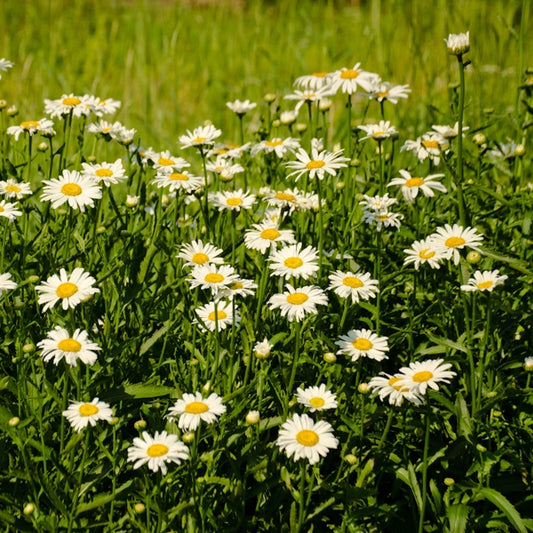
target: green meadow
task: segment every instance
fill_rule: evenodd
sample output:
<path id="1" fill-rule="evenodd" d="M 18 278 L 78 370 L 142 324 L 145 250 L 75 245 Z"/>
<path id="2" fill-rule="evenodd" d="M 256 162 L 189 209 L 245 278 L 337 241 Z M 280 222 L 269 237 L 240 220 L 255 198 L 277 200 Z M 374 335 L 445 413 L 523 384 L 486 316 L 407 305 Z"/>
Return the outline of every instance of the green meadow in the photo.
<path id="1" fill-rule="evenodd" d="M 533 291 L 531 126 L 533 122 L 533 74 L 531 4 L 527 1 L 314 1 L 190 0 L 4 1 L 0 13 L 0 291 L 0 530 L 7 532 L 223 532 L 452 533 L 533 531 L 532 461 Z"/>

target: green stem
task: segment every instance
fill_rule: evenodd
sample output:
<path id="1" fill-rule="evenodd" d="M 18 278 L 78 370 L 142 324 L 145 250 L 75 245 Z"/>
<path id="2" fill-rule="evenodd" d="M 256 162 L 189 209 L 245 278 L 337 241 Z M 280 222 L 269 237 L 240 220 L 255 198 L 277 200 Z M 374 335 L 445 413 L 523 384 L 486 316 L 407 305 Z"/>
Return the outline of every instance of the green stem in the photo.
<path id="1" fill-rule="evenodd" d="M 463 162 L 463 125 L 464 107 L 465 85 L 464 72 L 465 64 L 464 66 L 462 55 L 458 55 L 458 59 L 460 80 L 459 95 L 458 119 L 457 156 L 457 173 L 458 179 L 456 183 L 457 198 L 460 222 L 464 228 L 467 224 L 467 219 L 463 194 L 464 173 Z"/>
<path id="2" fill-rule="evenodd" d="M 319 277 L 320 277 L 322 270 L 324 246 L 323 239 L 323 209 L 322 192 L 320 183 L 320 179 L 317 178 L 318 207 L 319 245 L 319 256 L 318 260 L 319 270 Z"/>
<path id="3" fill-rule="evenodd" d="M 427 500 L 427 478 L 428 456 L 429 445 L 430 425 L 431 408 L 428 400 L 427 409 L 425 416 L 425 420 L 426 424 L 425 431 L 423 455 L 422 472 L 422 500 L 419 518 L 418 533 L 423 533 L 425 512 Z"/>
<path id="4" fill-rule="evenodd" d="M 294 385 L 300 352 L 301 323 L 299 321 L 295 321 L 292 326 L 294 334 L 294 348 L 292 365 L 290 378 L 289 383 L 287 390 L 287 404 L 285 408 L 285 415 L 288 409 L 288 399 L 292 393 L 292 390 Z"/>
<path id="5" fill-rule="evenodd" d="M 299 506 L 298 521 L 296 531 L 296 533 L 301 533 L 306 517 L 306 506 L 305 489 L 307 474 L 307 464 L 303 461 L 301 461 L 300 468 L 300 474 L 299 497 Z"/>

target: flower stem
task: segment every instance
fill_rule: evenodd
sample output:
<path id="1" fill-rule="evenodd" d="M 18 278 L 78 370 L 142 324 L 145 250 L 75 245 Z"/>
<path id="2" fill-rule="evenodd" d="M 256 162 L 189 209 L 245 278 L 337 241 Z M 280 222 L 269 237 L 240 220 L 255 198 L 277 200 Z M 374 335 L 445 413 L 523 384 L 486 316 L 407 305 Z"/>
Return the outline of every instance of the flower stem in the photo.
<path id="1" fill-rule="evenodd" d="M 465 85 L 464 72 L 465 64 L 464 66 L 462 55 L 457 55 L 458 60 L 460 80 L 459 93 L 458 120 L 457 153 L 457 180 L 456 185 L 458 206 L 460 222 L 463 227 L 467 225 L 467 220 L 463 194 L 464 173 L 463 162 L 463 123 L 464 107 Z"/>
<path id="2" fill-rule="evenodd" d="M 431 408 L 429 402 L 427 404 L 427 410 L 425 416 L 425 420 L 426 424 L 425 431 L 423 455 L 422 472 L 422 500 L 419 518 L 418 533 L 423 533 L 425 512 L 427 500 L 427 478 L 428 456 L 429 444 L 430 426 Z"/>

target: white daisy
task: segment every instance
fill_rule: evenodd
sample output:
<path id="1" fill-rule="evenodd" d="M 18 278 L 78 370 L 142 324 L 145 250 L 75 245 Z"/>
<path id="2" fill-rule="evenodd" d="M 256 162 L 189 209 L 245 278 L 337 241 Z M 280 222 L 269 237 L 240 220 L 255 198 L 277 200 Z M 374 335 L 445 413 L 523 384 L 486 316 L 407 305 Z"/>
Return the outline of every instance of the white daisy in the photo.
<path id="1" fill-rule="evenodd" d="M 70 366 L 76 366 L 78 361 L 91 366 L 97 361 L 97 351 L 101 349 L 97 344 L 89 340 L 87 332 L 79 329 L 75 330 L 72 337 L 67 330 L 57 325 L 55 329 L 47 333 L 47 338 L 37 343 L 37 347 L 42 349 L 41 356 L 45 362 L 51 361 L 57 366 L 62 359 Z"/>
<path id="2" fill-rule="evenodd" d="M 227 298 L 231 299 L 237 296 L 243 297 L 255 294 L 256 288 L 257 290 L 257 285 L 254 281 L 249 279 L 237 278 L 237 279 L 225 287 L 221 289 L 219 295 L 217 295 L 217 298 Z"/>
<path id="3" fill-rule="evenodd" d="M 371 138 L 375 140 L 380 141 L 390 137 L 398 133 L 395 127 L 390 125 L 390 122 L 381 120 L 378 124 L 373 124 L 357 126 L 359 127 L 357 128 L 363 130 L 367 135 L 359 139 L 361 141 Z"/>
<path id="4" fill-rule="evenodd" d="M 402 250 L 407 256 L 404 261 L 405 265 L 413 263 L 416 270 L 418 270 L 421 264 L 429 264 L 430 268 L 440 269 L 440 261 L 444 259 L 445 255 L 442 251 L 438 251 L 432 239 L 426 239 L 424 240 L 418 240 L 413 242 L 411 248 Z"/>
<path id="5" fill-rule="evenodd" d="M 424 395 L 428 387 L 434 390 L 439 390 L 439 383 L 449 383 L 451 379 L 457 374 L 449 369 L 453 366 L 449 363 L 443 364 L 443 359 L 433 359 L 420 362 L 411 362 L 408 367 L 402 367 L 397 375 L 401 378 L 396 384 L 401 387 L 407 386 L 409 390 L 419 394 Z"/>
<path id="6" fill-rule="evenodd" d="M 237 163 L 232 163 L 231 160 L 223 156 L 217 156 L 216 161 L 211 161 L 206 164 L 206 168 L 207 170 L 219 175 L 223 179 L 228 181 L 232 179 L 236 174 L 244 172 L 244 167 Z"/>
<path id="7" fill-rule="evenodd" d="M 251 249 L 258 250 L 263 253 L 270 249 L 275 248 L 277 243 L 291 244 L 295 242 L 294 233 L 292 230 L 280 230 L 277 224 L 269 221 L 266 221 L 259 224 L 254 224 L 250 230 L 246 230 L 244 240 L 246 248 Z"/>
<path id="8" fill-rule="evenodd" d="M 313 386 L 303 389 L 300 387 L 296 390 L 298 403 L 302 404 L 309 408 L 311 413 L 312 412 L 329 409 L 335 409 L 337 405 L 336 395 L 327 389 L 326 384 L 321 384 L 318 386 Z"/>
<path id="9" fill-rule="evenodd" d="M 238 115 L 241 116 L 254 109 L 258 104 L 251 102 L 248 100 L 240 101 L 238 99 L 232 102 L 227 102 L 226 105 L 229 109 Z"/>
<path id="10" fill-rule="evenodd" d="M 190 283 L 191 289 L 198 287 L 202 289 L 210 289 L 213 295 L 217 295 L 217 292 L 227 287 L 238 280 L 238 276 L 232 266 L 228 265 L 222 265 L 218 266 L 210 263 L 196 266 L 192 269 Z"/>
<path id="11" fill-rule="evenodd" d="M 113 99 L 112 98 L 102 99 L 96 96 L 89 96 L 86 103 L 94 114 L 99 117 L 108 114 L 112 114 L 116 112 L 121 106 L 121 102 Z"/>
<path id="12" fill-rule="evenodd" d="M 399 229 L 401 225 L 401 220 L 403 219 L 403 215 L 387 210 L 380 210 L 376 211 L 370 210 L 363 210 L 363 221 L 371 225 L 376 224 L 376 230 L 381 231 L 382 227 L 394 227 L 397 229 Z"/>
<path id="13" fill-rule="evenodd" d="M 265 359 L 269 357 L 271 351 L 274 345 L 270 343 L 265 336 L 264 341 L 256 342 L 253 348 L 253 352 L 257 358 L 261 359 Z"/>
<path id="14" fill-rule="evenodd" d="M 235 323 L 236 325 L 240 323 L 240 315 L 237 310 L 234 318 L 233 313 L 233 307 L 232 303 L 228 303 L 221 301 L 216 302 L 211 302 L 194 310 L 200 319 L 194 320 L 193 323 L 198 324 L 201 329 L 206 329 L 210 331 L 223 330 Z"/>
<path id="15" fill-rule="evenodd" d="M 398 385 L 398 382 L 403 378 L 398 374 L 392 376 L 383 372 L 378 376 L 374 377 L 369 381 L 368 385 L 371 390 L 377 391 L 381 401 L 384 401 L 388 397 L 390 405 L 400 406 L 406 400 L 417 405 L 423 404 L 423 399 L 421 395 L 412 391 L 406 385 Z"/>
<path id="16" fill-rule="evenodd" d="M 17 203 L 9 203 L 4 200 L 0 200 L 0 217 L 4 217 L 11 221 L 14 221 L 16 217 L 22 215 L 22 211 L 17 210 Z"/>
<path id="17" fill-rule="evenodd" d="M 479 234 L 475 228 L 468 227 L 464 228 L 456 223 L 452 226 L 447 224 L 443 227 L 437 228 L 436 232 L 428 237 L 433 243 L 437 251 L 443 254 L 447 260 L 453 258 L 455 265 L 459 264 L 460 259 L 460 255 L 459 251 L 466 247 L 472 248 L 474 250 L 481 252 L 479 247 L 483 240 L 483 236 Z"/>
<path id="18" fill-rule="evenodd" d="M 7 71 L 8 69 L 13 67 L 13 62 L 4 58 L 1 58 L 0 61 L 0 72 L 3 71 Z M 0 75 L 0 80 L 1 78 L 1 73 Z"/>
<path id="19" fill-rule="evenodd" d="M 50 180 L 42 180 L 45 185 L 40 199 L 44 201 L 51 200 L 53 210 L 67 202 L 71 208 L 85 212 L 85 206 L 94 207 L 94 200 L 102 198 L 102 192 L 98 185 L 92 179 L 85 176 L 76 171 L 64 170 L 62 174 L 59 178 Z"/>
<path id="20" fill-rule="evenodd" d="M 146 432 L 142 432 L 142 438 L 138 437 L 134 438 L 133 445 L 128 448 L 128 462 L 134 462 L 133 468 L 136 469 L 147 463 L 149 469 L 156 473 L 159 469 L 164 476 L 167 472 L 167 462 L 179 464 L 189 458 L 189 448 L 173 434 L 169 434 L 165 431 L 160 432 L 156 431 L 153 437 Z"/>
<path id="21" fill-rule="evenodd" d="M 88 124 L 87 129 L 90 133 L 100 134 L 101 136 L 115 138 L 119 133 L 124 126 L 119 122 L 111 123 L 101 119 L 98 123 L 92 123 Z"/>
<path id="22" fill-rule="evenodd" d="M 319 151 L 313 147 L 310 155 L 303 149 L 299 149 L 296 155 L 297 161 L 292 161 L 285 163 L 288 168 L 295 169 L 287 177 L 295 176 L 296 181 L 303 175 L 308 173 L 310 179 L 316 178 L 323 179 L 326 173 L 333 176 L 337 175 L 337 170 L 347 166 L 346 162 L 350 159 L 342 156 L 342 149 L 335 152 Z"/>
<path id="23" fill-rule="evenodd" d="M 388 82 L 383 82 L 379 76 L 374 76 L 371 86 L 366 96 L 379 102 L 388 101 L 394 104 L 398 103 L 399 98 L 407 98 L 411 90 L 408 85 L 394 85 Z"/>
<path id="24" fill-rule="evenodd" d="M 469 30 L 465 33 L 453 34 L 449 34 L 447 39 L 444 39 L 449 53 L 459 56 L 469 51 L 470 47 L 469 36 Z"/>
<path id="25" fill-rule="evenodd" d="M 182 149 L 189 147 L 203 147 L 213 145 L 215 140 L 218 137 L 223 133 L 211 124 L 206 126 L 195 128 L 193 131 L 187 130 L 187 134 L 179 136 L 179 140 Z"/>
<path id="26" fill-rule="evenodd" d="M 191 175 L 188 171 L 184 170 L 180 172 L 166 172 L 157 173 L 153 179 L 153 183 L 159 188 L 168 187 L 170 191 L 178 191 L 182 190 L 188 193 L 195 191 L 202 187 L 204 183 L 204 179 L 203 177 Z"/>
<path id="27" fill-rule="evenodd" d="M 452 139 L 458 136 L 458 132 L 459 128 L 458 122 L 456 122 L 453 127 L 446 125 L 440 126 L 442 125 L 432 125 L 432 129 L 442 136 L 445 139 Z M 463 132 L 469 129 L 469 127 L 462 126 Z"/>
<path id="28" fill-rule="evenodd" d="M 110 163 L 104 162 L 100 164 L 94 164 L 82 163 L 83 169 L 81 173 L 84 177 L 92 178 L 96 183 L 101 183 L 108 187 L 113 184 L 119 183 L 127 179 L 121 159 L 117 159 L 114 163 Z"/>
<path id="29" fill-rule="evenodd" d="M 53 117 L 63 118 L 71 113 L 74 117 L 87 116 L 91 113 L 91 108 L 87 104 L 88 100 L 88 96 L 77 96 L 72 93 L 68 95 L 63 95 L 60 99 L 54 100 L 46 99 L 44 100 L 45 106 L 45 113 Z"/>
<path id="30" fill-rule="evenodd" d="M 438 181 L 433 181 L 445 175 L 443 174 L 435 174 L 424 177 L 413 177 L 407 170 L 398 170 L 402 177 L 393 178 L 387 186 L 391 186 L 400 185 L 402 193 L 407 202 L 413 202 L 420 190 L 427 197 L 434 197 L 434 190 L 446 193 L 447 191 L 446 187 Z"/>
<path id="31" fill-rule="evenodd" d="M 392 205 L 396 204 L 399 201 L 395 198 L 390 198 L 387 192 L 385 195 L 381 196 L 377 195 L 373 196 L 363 195 L 363 200 L 358 203 L 365 209 L 370 209 L 375 211 L 379 211 L 386 210 Z"/>
<path id="32" fill-rule="evenodd" d="M 222 403 L 222 398 L 215 393 L 211 393 L 207 398 L 203 398 L 200 392 L 192 393 L 184 393 L 181 399 L 177 400 L 173 407 L 169 409 L 169 417 L 178 418 L 178 427 L 185 431 L 192 431 L 196 430 L 202 420 L 207 424 L 212 424 L 217 420 L 219 416 L 226 412 L 226 406 Z"/>
<path id="33" fill-rule="evenodd" d="M 360 69 L 360 63 L 356 63 L 352 69 L 345 68 L 332 72 L 329 76 L 329 85 L 334 93 L 340 92 L 351 95 L 357 91 L 360 86 L 365 92 L 368 92 L 372 86 L 373 79 L 376 75 Z"/>
<path id="34" fill-rule="evenodd" d="M 4 274 L 0 274 L 0 297 L 4 292 L 15 289 L 18 285 L 17 283 L 11 280 L 12 275 L 9 273 L 2 273 Z"/>
<path id="35" fill-rule="evenodd" d="M 330 284 L 329 289 L 334 291 L 340 298 L 351 298 L 353 304 L 363 300 L 367 300 L 371 298 L 375 298 L 379 291 L 378 286 L 378 281 L 371 278 L 370 273 L 361 273 L 343 272 L 338 270 L 334 273 L 329 275 Z"/>
<path id="36" fill-rule="evenodd" d="M 292 153 L 301 148 L 300 144 L 300 140 L 292 137 L 282 138 L 275 137 L 270 139 L 261 141 L 252 147 L 251 151 L 251 155 L 254 156 L 261 152 L 267 153 L 275 153 L 277 157 L 281 159 L 286 155 Z"/>
<path id="37" fill-rule="evenodd" d="M 294 85 L 302 89 L 307 90 L 318 90 L 325 87 L 329 85 L 329 72 L 316 72 L 309 75 L 300 76 L 294 81 Z"/>
<path id="38" fill-rule="evenodd" d="M 151 152 L 145 155 L 146 160 L 152 163 L 154 169 L 160 173 L 166 172 L 170 173 L 175 172 L 179 172 L 185 168 L 189 167 L 190 165 L 184 158 L 173 156 L 168 150 L 161 152 Z"/>
<path id="39" fill-rule="evenodd" d="M 12 178 L 10 178 L 4 181 L 0 181 L 0 194 L 4 195 L 8 198 L 15 198 L 20 200 L 22 198 L 26 195 L 31 195 L 32 193 L 31 187 L 29 183 L 23 182 L 18 182 Z"/>
<path id="40" fill-rule="evenodd" d="M 414 140 L 406 140 L 399 151 L 411 151 L 419 160 L 421 162 L 428 158 L 436 165 L 438 165 L 440 161 L 441 153 L 447 151 L 448 145 L 440 134 L 436 132 L 428 132 Z"/>
<path id="41" fill-rule="evenodd" d="M 79 402 L 73 401 L 67 409 L 61 413 L 65 416 L 75 431 L 79 432 L 89 425 L 94 427 L 98 421 L 103 420 L 109 422 L 113 416 L 112 410 L 107 402 L 102 402 L 96 397 L 90 402 Z"/>
<path id="42" fill-rule="evenodd" d="M 473 277 L 468 280 L 468 284 L 460 286 L 462 290 L 471 292 L 475 291 L 488 292 L 492 292 L 497 285 L 502 285 L 508 276 L 504 275 L 499 276 L 499 270 L 492 271 L 476 271 L 473 276 Z"/>
<path id="43" fill-rule="evenodd" d="M 388 342 L 388 338 L 384 336 L 380 337 L 367 329 L 349 331 L 347 335 L 341 335 L 340 339 L 334 343 L 340 347 L 336 354 L 342 354 L 350 356 L 353 362 L 357 361 L 361 357 L 367 357 L 374 360 L 381 361 L 389 357 L 385 353 L 389 351 Z"/>
<path id="44" fill-rule="evenodd" d="M 7 128 L 6 133 L 14 136 L 17 141 L 21 133 L 26 133 L 31 136 L 36 134 L 42 132 L 46 134 L 53 130 L 54 122 L 48 119 L 44 118 L 43 119 L 37 120 L 24 121 L 17 126 L 11 126 Z"/>
<path id="45" fill-rule="evenodd" d="M 330 90 L 327 86 L 320 89 L 315 90 L 311 91 L 305 91 L 295 90 L 293 94 L 284 95 L 284 99 L 291 100 L 296 100 L 297 102 L 295 107 L 295 111 L 298 112 L 302 105 L 306 103 L 310 103 L 317 102 L 335 93 Z"/>
<path id="46" fill-rule="evenodd" d="M 315 422 L 306 414 L 301 415 L 295 414 L 292 418 L 286 421 L 281 427 L 278 438 L 276 442 L 280 449 L 285 451 L 288 457 L 294 456 L 295 461 L 304 458 L 308 460 L 310 464 L 314 464 L 327 455 L 330 449 L 336 449 L 339 442 L 333 435 L 332 427 L 328 422 L 322 421 Z"/>
<path id="47" fill-rule="evenodd" d="M 281 276 L 288 280 L 290 277 L 306 279 L 315 275 L 318 270 L 318 251 L 310 245 L 303 249 L 301 243 L 296 243 L 283 248 L 279 250 L 272 251 L 269 258 L 269 268 L 273 271 L 270 276 Z"/>
<path id="48" fill-rule="evenodd" d="M 63 310 L 74 307 L 84 300 L 101 291 L 91 285 L 97 281 L 81 268 L 74 268 L 72 274 L 67 274 L 66 270 L 62 268 L 59 274 L 49 277 L 43 285 L 36 286 L 36 290 L 39 294 L 38 304 L 44 304 L 43 312 L 50 309 L 60 300 Z"/>
<path id="49" fill-rule="evenodd" d="M 181 246 L 179 254 L 175 257 L 185 260 L 185 266 L 194 267 L 207 264 L 221 264 L 225 261 L 222 257 L 218 257 L 224 252 L 222 250 L 209 243 L 204 244 L 201 240 L 196 240 Z"/>
<path id="50" fill-rule="evenodd" d="M 240 211 L 242 209 L 251 209 L 257 197 L 253 194 L 245 192 L 241 189 L 233 191 L 211 193 L 209 196 L 214 207 L 218 208 L 219 211 L 228 210 Z"/>
<path id="51" fill-rule="evenodd" d="M 317 314 L 317 305 L 328 305 L 327 297 L 322 289 L 316 286 L 307 286 L 296 288 L 289 284 L 286 284 L 286 292 L 274 295 L 269 299 L 268 303 L 271 310 L 279 308 L 282 316 L 287 316 L 289 321 L 300 321 L 304 319 L 307 314 Z"/>

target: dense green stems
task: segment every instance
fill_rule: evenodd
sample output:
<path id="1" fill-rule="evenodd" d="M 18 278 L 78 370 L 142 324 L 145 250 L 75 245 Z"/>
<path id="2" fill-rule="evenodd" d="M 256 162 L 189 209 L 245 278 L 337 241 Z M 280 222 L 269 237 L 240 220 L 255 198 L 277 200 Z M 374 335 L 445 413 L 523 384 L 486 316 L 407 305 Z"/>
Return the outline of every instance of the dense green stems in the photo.
<path id="1" fill-rule="evenodd" d="M 380 440 L 377 447 L 378 451 L 382 448 L 384 444 L 390 430 L 392 423 L 393 418 L 396 414 L 395 408 L 391 407 L 390 409 L 389 407 L 389 412 L 385 428 L 382 433 Z"/>
<path id="2" fill-rule="evenodd" d="M 323 239 L 323 229 L 324 225 L 323 220 L 323 205 L 322 192 L 320 183 L 320 179 L 317 178 L 318 209 L 318 214 L 319 252 L 318 262 L 319 270 L 319 277 L 322 272 L 323 256 L 324 252 L 323 247 L 324 246 Z"/>
<path id="3" fill-rule="evenodd" d="M 487 293 L 487 299 L 485 325 L 480 350 L 479 371 L 479 375 L 477 395 L 477 406 L 481 405 L 481 399 L 483 387 L 483 380 L 488 361 L 487 355 L 489 338 L 492 330 L 492 321 L 491 300 L 490 293 Z M 488 387 L 492 386 L 492 383 L 488 383 Z"/>
<path id="4" fill-rule="evenodd" d="M 261 314 L 263 307 L 263 301 L 267 283 L 268 279 L 268 269 L 266 263 L 263 258 L 262 265 L 261 276 L 258 289 L 257 296 L 257 304 L 254 321 L 254 330 L 257 335 Z"/>
<path id="5" fill-rule="evenodd" d="M 423 454 L 422 465 L 422 499 L 420 512 L 419 516 L 418 533 L 423 533 L 425 513 L 427 501 L 427 476 L 428 460 L 429 442 L 430 428 L 431 408 L 429 402 L 427 400 L 425 418 L 425 430 Z"/>
<path id="6" fill-rule="evenodd" d="M 303 529 L 307 516 L 307 509 L 310 501 L 314 480 L 314 476 L 311 476 L 311 480 L 308 481 L 307 463 L 301 460 L 300 467 L 299 499 L 298 521 L 296 529 L 296 533 L 300 533 Z M 307 490 L 305 489 L 307 484 Z"/>
<path id="7" fill-rule="evenodd" d="M 74 489 L 74 494 L 72 500 L 72 506 L 71 513 L 69 517 L 67 532 L 69 533 L 72 531 L 74 520 L 76 517 L 76 510 L 78 503 L 80 495 L 81 489 L 81 485 L 83 477 L 84 469 L 87 456 L 87 451 L 89 447 L 90 434 L 91 430 L 88 426 L 85 430 L 85 436 L 83 446 L 82 454 L 82 458 L 80 464 L 78 468 L 78 475 L 76 481 L 76 485 Z"/>
<path id="8" fill-rule="evenodd" d="M 457 175 L 456 188 L 460 222 L 463 227 L 467 225 L 467 218 L 463 194 L 464 175 L 463 160 L 463 125 L 464 107 L 465 85 L 464 73 L 465 65 L 463 61 L 462 55 L 457 55 L 458 60 L 460 80 L 459 93 L 458 118 L 457 154 Z"/>
<path id="9" fill-rule="evenodd" d="M 385 182 L 384 173 L 383 149 L 382 141 L 383 140 L 378 140 L 379 163 L 379 195 L 383 195 L 384 191 L 384 180 Z"/>
<path id="10" fill-rule="evenodd" d="M 346 105 L 348 112 L 347 111 L 348 117 L 348 148 L 347 153 L 349 158 L 352 158 L 352 127 L 351 123 L 352 119 L 352 103 L 351 94 L 347 94 L 347 103 Z"/>
<path id="11" fill-rule="evenodd" d="M 9 233 L 10 233 L 6 227 L 5 226 L 2 230 L 2 244 L 0 250 L 0 272 L 3 272 L 4 264 L 5 251 L 7 243 L 7 238 Z"/>
<path id="12" fill-rule="evenodd" d="M 345 298 L 344 301 L 343 306 L 343 310 L 338 330 L 339 334 L 342 333 L 344 326 L 348 313 L 350 305 L 349 300 L 349 298 Z"/>
<path id="13" fill-rule="evenodd" d="M 204 179 L 204 199 L 203 208 L 204 220 L 206 228 L 206 235 L 209 240 L 210 232 L 209 207 L 208 186 L 208 177 L 206 165 L 206 156 L 201 146 L 200 145 L 199 152 L 202 160 L 202 164 Z"/>
<path id="14" fill-rule="evenodd" d="M 290 378 L 288 387 L 287 392 L 288 398 L 292 394 L 292 390 L 294 385 L 299 358 L 300 353 L 301 331 L 301 322 L 297 321 L 292 323 L 292 328 L 294 336 L 294 347 L 292 365 Z M 285 415 L 288 408 L 288 400 L 285 409 Z"/>
<path id="15" fill-rule="evenodd" d="M 380 314 L 382 294 L 383 289 L 381 285 L 381 266 L 382 240 L 382 236 L 381 231 L 376 230 L 376 251 L 374 267 L 374 277 L 378 282 L 379 291 L 377 292 L 376 299 L 376 334 L 379 335 L 380 333 L 380 325 L 381 319 Z"/>

